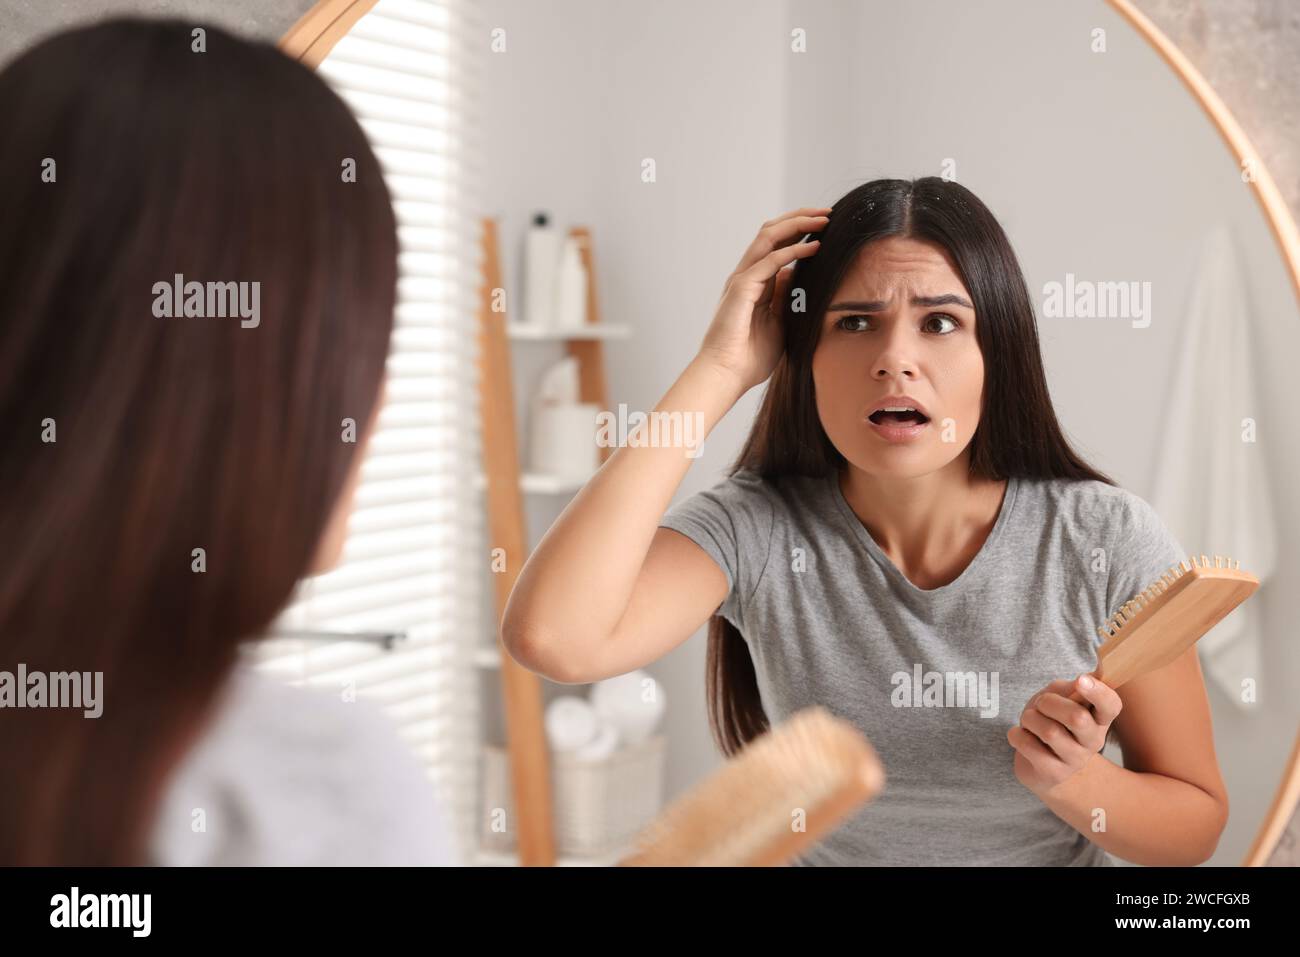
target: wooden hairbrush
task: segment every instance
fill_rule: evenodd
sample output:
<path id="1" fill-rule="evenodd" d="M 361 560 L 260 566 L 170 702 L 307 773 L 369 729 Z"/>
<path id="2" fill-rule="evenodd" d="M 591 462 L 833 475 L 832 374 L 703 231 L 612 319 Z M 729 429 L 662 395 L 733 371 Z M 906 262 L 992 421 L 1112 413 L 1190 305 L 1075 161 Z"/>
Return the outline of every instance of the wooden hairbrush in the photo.
<path id="1" fill-rule="evenodd" d="M 1261 584 L 1256 576 L 1240 569 L 1240 562 L 1216 554 L 1212 565 L 1208 556 L 1203 554 L 1174 565 L 1156 581 L 1124 604 L 1097 632 L 1104 640 L 1098 651 L 1099 664 L 1092 676 L 1114 689 L 1130 680 L 1171 663 L 1256 590 Z M 1071 700 L 1086 704 L 1086 699 L 1077 690 L 1070 695 Z"/>
<path id="2" fill-rule="evenodd" d="M 874 797 L 883 787 L 884 770 L 874 750 L 855 726 L 817 705 L 801 711 L 749 743 L 735 757 L 690 792 L 673 802 L 636 837 L 629 855 L 619 861 L 619 866 L 772 866 L 782 864 L 816 842 L 858 806 Z"/>

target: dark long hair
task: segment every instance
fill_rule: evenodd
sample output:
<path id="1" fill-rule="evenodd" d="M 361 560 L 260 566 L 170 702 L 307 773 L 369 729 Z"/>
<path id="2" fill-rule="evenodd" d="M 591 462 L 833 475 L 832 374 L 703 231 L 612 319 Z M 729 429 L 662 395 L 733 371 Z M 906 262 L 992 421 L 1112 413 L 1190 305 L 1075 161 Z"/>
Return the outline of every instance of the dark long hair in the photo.
<path id="1" fill-rule="evenodd" d="M 274 49 L 206 26 L 206 53 L 192 50 L 192 23 L 123 19 L 62 33 L 29 50 L 0 73 L 0 422 L 0 670 L 103 673 L 101 717 L 51 707 L 0 710 L 0 863 L 101 865 L 145 862 L 150 828 L 167 775 L 208 718 L 245 639 L 263 634 L 310 566 L 361 443 L 344 439 L 344 418 L 364 429 L 376 407 L 392 326 L 396 284 L 396 224 L 380 168 L 355 118 L 318 76 Z M 157 318 L 154 285 L 178 274 L 187 282 L 260 282 L 260 322 L 247 328 L 241 318 Z M 343 182 L 344 161 L 356 163 L 356 182 Z"/>
<path id="2" fill-rule="evenodd" d="M 812 359 L 820 337 L 826 307 L 861 248 L 884 237 L 902 237 L 934 242 L 949 252 L 972 299 L 986 375 L 980 419 L 969 446 L 970 476 L 1001 481 L 1011 477 L 1089 479 L 1115 484 L 1073 451 L 1063 434 L 1051 404 L 1030 297 L 1019 263 L 1001 226 L 984 204 L 966 187 L 934 176 L 912 180 L 882 179 L 859 185 L 834 204 L 816 254 L 796 261 L 790 288 L 805 290 L 805 311 L 794 313 L 792 297 L 782 309 L 784 352 L 770 379 L 750 434 L 731 470 L 749 469 L 768 479 L 789 475 L 827 477 L 847 464 L 822 428 L 814 397 Z M 714 616 L 710 621 L 706 666 L 708 715 L 715 740 L 725 755 L 733 754 L 768 727 L 748 649 L 742 636 L 724 617 Z"/>

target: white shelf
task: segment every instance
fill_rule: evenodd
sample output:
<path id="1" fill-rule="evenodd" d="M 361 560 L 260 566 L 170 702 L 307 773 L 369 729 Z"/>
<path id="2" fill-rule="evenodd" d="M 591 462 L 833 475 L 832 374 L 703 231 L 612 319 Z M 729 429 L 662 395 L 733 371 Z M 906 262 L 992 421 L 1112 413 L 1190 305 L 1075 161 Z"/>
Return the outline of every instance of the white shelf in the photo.
<path id="1" fill-rule="evenodd" d="M 542 327 L 524 322 L 508 322 L 506 326 L 508 338 L 516 340 L 546 341 L 623 339 L 630 335 L 630 327 L 595 323 L 591 323 L 581 327 L 567 328 Z"/>
<path id="2" fill-rule="evenodd" d="M 474 662 L 476 667 L 488 669 L 499 668 L 501 663 L 501 656 L 499 651 L 494 647 L 477 647 L 474 652 Z"/>

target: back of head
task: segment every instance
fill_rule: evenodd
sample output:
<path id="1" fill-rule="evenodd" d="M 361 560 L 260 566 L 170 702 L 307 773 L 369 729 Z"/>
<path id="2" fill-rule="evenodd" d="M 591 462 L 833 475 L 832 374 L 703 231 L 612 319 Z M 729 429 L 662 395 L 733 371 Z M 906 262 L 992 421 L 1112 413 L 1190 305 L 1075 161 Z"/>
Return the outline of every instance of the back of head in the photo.
<path id="1" fill-rule="evenodd" d="M 53 675 L 102 673 L 101 714 L 51 707 L 0 710 L 0 748 L 11 784 L 0 790 L 0 862 L 104 864 L 140 861 L 152 813 L 169 768 L 196 731 L 234 663 L 237 644 L 264 631 L 308 569 L 359 447 L 347 438 L 342 422 L 368 423 L 377 402 L 391 330 L 396 280 L 396 226 L 378 163 L 348 108 L 314 73 L 271 48 L 209 27 L 200 53 L 188 22 L 115 20 L 60 34 L 27 51 L 0 74 L 0 181 L 5 192 L 0 228 L 0 447 L 0 669 Z M 356 181 L 341 173 L 353 161 Z"/>

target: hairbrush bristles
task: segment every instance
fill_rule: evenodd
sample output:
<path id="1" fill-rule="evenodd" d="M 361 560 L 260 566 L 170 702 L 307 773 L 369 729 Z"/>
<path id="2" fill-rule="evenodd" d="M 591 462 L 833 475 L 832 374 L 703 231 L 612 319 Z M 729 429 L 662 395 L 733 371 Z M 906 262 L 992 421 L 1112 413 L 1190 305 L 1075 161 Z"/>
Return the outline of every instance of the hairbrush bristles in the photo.
<path id="1" fill-rule="evenodd" d="M 1191 647 L 1211 628 L 1258 588 L 1259 578 L 1240 569 L 1240 562 L 1227 556 L 1199 554 L 1174 564 L 1157 579 L 1122 605 L 1096 632 L 1104 641 L 1098 650 L 1099 666 L 1094 676 L 1114 688 L 1131 679 L 1168 663 Z"/>
<path id="2" fill-rule="evenodd" d="M 1137 617 L 1137 613 L 1153 603 L 1162 595 L 1180 578 L 1195 566 L 1195 556 L 1192 565 L 1182 562 L 1174 564 L 1158 579 L 1137 595 L 1127 601 L 1101 626 L 1097 628 L 1097 632 L 1104 641 L 1114 637 L 1132 620 Z"/>
<path id="3" fill-rule="evenodd" d="M 1171 566 L 1159 579 L 1125 603 L 1096 631 L 1103 640 L 1108 640 L 1116 636 L 1145 609 L 1152 604 L 1183 576 L 1196 570 L 1240 570 L 1240 561 L 1224 555 L 1214 555 L 1212 564 L 1209 556 L 1203 554 L 1189 556 L 1189 560 L 1184 560 Z"/>
<path id="4" fill-rule="evenodd" d="M 818 705 L 801 711 L 748 744 L 738 755 L 693 791 L 673 803 L 637 837 L 632 853 L 619 863 L 624 866 L 744 866 L 781 864 L 811 844 L 856 807 L 873 797 L 883 785 L 884 772 L 874 751 L 857 728 Z"/>

